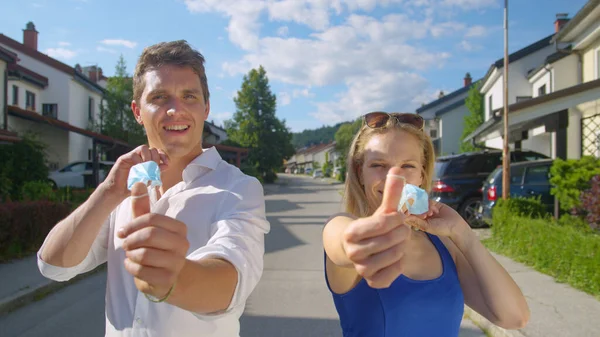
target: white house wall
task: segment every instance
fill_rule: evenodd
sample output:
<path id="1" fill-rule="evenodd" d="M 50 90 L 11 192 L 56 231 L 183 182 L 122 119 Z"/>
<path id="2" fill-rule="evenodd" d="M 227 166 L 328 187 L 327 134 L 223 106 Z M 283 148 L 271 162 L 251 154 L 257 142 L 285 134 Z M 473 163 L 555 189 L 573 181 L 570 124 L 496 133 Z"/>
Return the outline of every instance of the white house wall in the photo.
<path id="1" fill-rule="evenodd" d="M 48 127 L 47 125 L 26 120 L 19 117 L 9 116 L 8 119 L 8 123 L 12 131 L 18 131 L 20 135 L 31 133 L 37 136 L 38 140 L 42 141 L 46 147 L 47 160 L 50 168 L 55 169 L 64 166 L 69 162 L 68 151 L 69 146 L 68 141 L 69 139 L 67 131 L 52 127 Z"/>
<path id="2" fill-rule="evenodd" d="M 441 125 L 443 125 L 444 131 L 441 141 L 441 154 L 443 155 L 460 153 L 460 141 L 464 127 L 464 118 L 469 112 L 465 104 L 460 106 L 440 116 Z"/>
<path id="3" fill-rule="evenodd" d="M 54 104 L 58 104 L 58 119 L 68 122 L 69 92 L 70 91 L 65 89 L 68 88 L 69 84 L 72 79 L 72 75 L 69 75 L 53 67 L 47 65 L 29 56 L 11 48 L 8 46 L 0 44 L 5 48 L 17 54 L 19 58 L 19 64 L 24 67 L 41 75 L 48 78 L 49 86 L 43 90 L 40 98 L 36 97 L 36 101 L 40 103 L 40 106 L 45 103 Z"/>
<path id="4" fill-rule="evenodd" d="M 18 99 L 18 107 L 22 109 L 26 109 L 26 92 L 29 91 L 35 94 L 35 110 L 38 114 L 42 115 L 42 104 L 40 101 L 40 99 L 43 94 L 43 90 L 36 86 L 30 84 L 24 81 L 18 80 L 8 80 L 8 99 L 9 105 L 13 105 L 13 86 L 15 85 L 19 88 Z"/>
<path id="5" fill-rule="evenodd" d="M 532 88 L 527 77 L 527 73 L 532 69 L 536 68 L 545 62 L 545 58 L 556 51 L 554 45 L 549 46 L 535 52 L 509 64 L 508 73 L 509 86 L 508 105 L 515 103 L 517 96 L 532 96 Z M 489 90 L 485 94 L 485 120 L 490 119 L 489 100 L 489 96 L 492 95 L 492 111 L 499 108 L 503 107 L 504 103 L 503 92 L 503 88 L 504 68 L 497 69 L 501 73 Z"/>
<path id="6" fill-rule="evenodd" d="M 551 71 L 541 70 L 545 73 L 544 74 L 532 84 L 532 97 L 534 98 L 539 96 L 539 89 L 545 85 L 546 87 L 546 94 L 548 94 L 552 92 L 552 88 L 553 88 L 551 81 Z"/>
<path id="7" fill-rule="evenodd" d="M 579 81 L 578 76 L 578 57 L 573 54 L 556 62 L 552 65 L 553 69 L 553 82 L 552 91 L 557 91 L 565 89 L 569 87 L 577 85 Z"/>
<path id="8" fill-rule="evenodd" d="M 87 89 L 74 80 L 71 80 L 69 85 L 70 97 L 71 97 L 69 109 L 69 124 L 80 128 L 87 129 L 90 124 L 88 112 L 89 110 L 89 99 L 91 96 L 94 100 L 94 114 L 99 117 L 100 104 L 101 96 Z M 69 135 L 69 161 L 88 160 L 89 158 L 89 152 L 92 148 L 93 142 L 91 138 L 72 132 Z"/>
<path id="9" fill-rule="evenodd" d="M 552 158 L 552 147 L 553 139 L 552 134 L 547 132 L 537 135 L 532 135 L 532 131 L 530 130 L 528 139 L 522 141 L 521 146 L 522 150 L 530 150 L 538 152 L 546 155 Z"/>

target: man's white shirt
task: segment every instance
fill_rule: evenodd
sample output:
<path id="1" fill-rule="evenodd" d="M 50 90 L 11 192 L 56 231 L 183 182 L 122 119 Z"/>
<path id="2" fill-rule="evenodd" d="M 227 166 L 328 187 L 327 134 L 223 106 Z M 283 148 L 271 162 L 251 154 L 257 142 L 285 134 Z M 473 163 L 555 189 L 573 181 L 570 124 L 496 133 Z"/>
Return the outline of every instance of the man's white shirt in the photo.
<path id="1" fill-rule="evenodd" d="M 190 312 L 167 303 L 152 303 L 135 286 L 133 278 L 124 268 L 125 253 L 122 247 L 123 240 L 115 235 L 118 229 L 132 220 L 131 199 L 127 198 L 113 212 L 103 225 L 86 258 L 77 266 L 65 268 L 50 265 L 43 261 L 38 251 L 38 266 L 43 276 L 58 281 L 65 281 L 107 262 L 106 315 L 106 337 L 124 336 L 139 337 L 191 336 L 234 337 L 239 336 L 239 318 L 243 312 L 246 300 L 259 281 L 263 270 L 264 236 L 271 229 L 265 215 L 263 188 L 258 180 L 244 174 L 237 168 L 223 161 L 214 147 L 206 150 L 183 170 L 183 181 L 172 187 L 158 200 L 154 190 L 150 190 L 151 212 L 172 217 L 187 224 L 187 238 L 191 246 L 186 257 L 191 260 L 198 260 L 209 257 L 219 257 L 231 262 L 238 271 L 238 281 L 231 304 L 225 312 L 212 315 L 202 315 Z"/>

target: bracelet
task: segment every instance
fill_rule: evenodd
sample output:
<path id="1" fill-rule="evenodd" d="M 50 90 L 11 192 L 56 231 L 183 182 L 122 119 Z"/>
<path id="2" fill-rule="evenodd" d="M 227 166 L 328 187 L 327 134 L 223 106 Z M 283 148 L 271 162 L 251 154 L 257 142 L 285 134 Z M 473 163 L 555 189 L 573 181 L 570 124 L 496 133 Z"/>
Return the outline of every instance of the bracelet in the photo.
<path id="1" fill-rule="evenodd" d="M 161 299 L 159 299 L 151 295 L 144 293 L 144 296 L 150 301 L 156 303 L 160 303 L 165 301 L 169 298 L 173 291 L 175 286 L 175 282 L 171 287 L 166 295 Z"/>

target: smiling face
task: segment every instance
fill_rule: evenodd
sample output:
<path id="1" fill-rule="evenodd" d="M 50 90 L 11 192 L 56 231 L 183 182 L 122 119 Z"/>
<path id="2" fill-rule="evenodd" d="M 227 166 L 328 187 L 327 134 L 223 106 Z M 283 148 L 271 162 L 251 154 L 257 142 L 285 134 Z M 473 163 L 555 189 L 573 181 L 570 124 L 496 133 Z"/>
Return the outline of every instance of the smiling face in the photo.
<path id="1" fill-rule="evenodd" d="M 364 188 L 365 195 L 370 208 L 374 209 L 378 208 L 382 200 L 386 177 L 388 170 L 395 165 L 401 168 L 401 174 L 406 178 L 406 182 L 417 186 L 421 186 L 423 182 L 423 148 L 417 137 L 405 131 L 397 129 L 391 129 L 387 132 L 373 135 L 365 144 L 363 161 L 359 171 L 359 177 Z"/>
<path id="2" fill-rule="evenodd" d="M 132 109 L 137 121 L 144 126 L 150 147 L 164 150 L 171 160 L 183 160 L 190 161 L 202 153 L 202 138 L 204 123 L 208 116 L 210 107 L 208 102 L 205 102 L 199 76 L 195 73 L 191 67 L 181 67 L 173 65 L 164 65 L 148 70 L 144 75 L 144 89 L 138 102 L 132 102 Z"/>

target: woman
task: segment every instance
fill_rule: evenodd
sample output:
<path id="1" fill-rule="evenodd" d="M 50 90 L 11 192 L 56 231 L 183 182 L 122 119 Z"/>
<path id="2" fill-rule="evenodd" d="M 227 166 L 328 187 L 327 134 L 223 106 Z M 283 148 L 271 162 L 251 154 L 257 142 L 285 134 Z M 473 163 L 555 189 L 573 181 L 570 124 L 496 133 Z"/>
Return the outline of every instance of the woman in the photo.
<path id="1" fill-rule="evenodd" d="M 431 140 L 423 131 L 424 120 L 416 114 L 373 112 L 364 116 L 364 122 L 349 150 L 344 202 L 347 213 L 335 215 L 327 222 L 323 234 L 326 279 L 339 315 L 344 336 L 365 336 L 457 337 L 465 304 L 499 326 L 508 329 L 523 328 L 529 319 L 529 309 L 520 289 L 500 264 L 493 258 L 459 214 L 448 206 L 431 201 L 427 212 L 419 215 L 397 210 L 404 184 L 411 184 L 430 192 L 434 163 L 434 150 Z"/>

